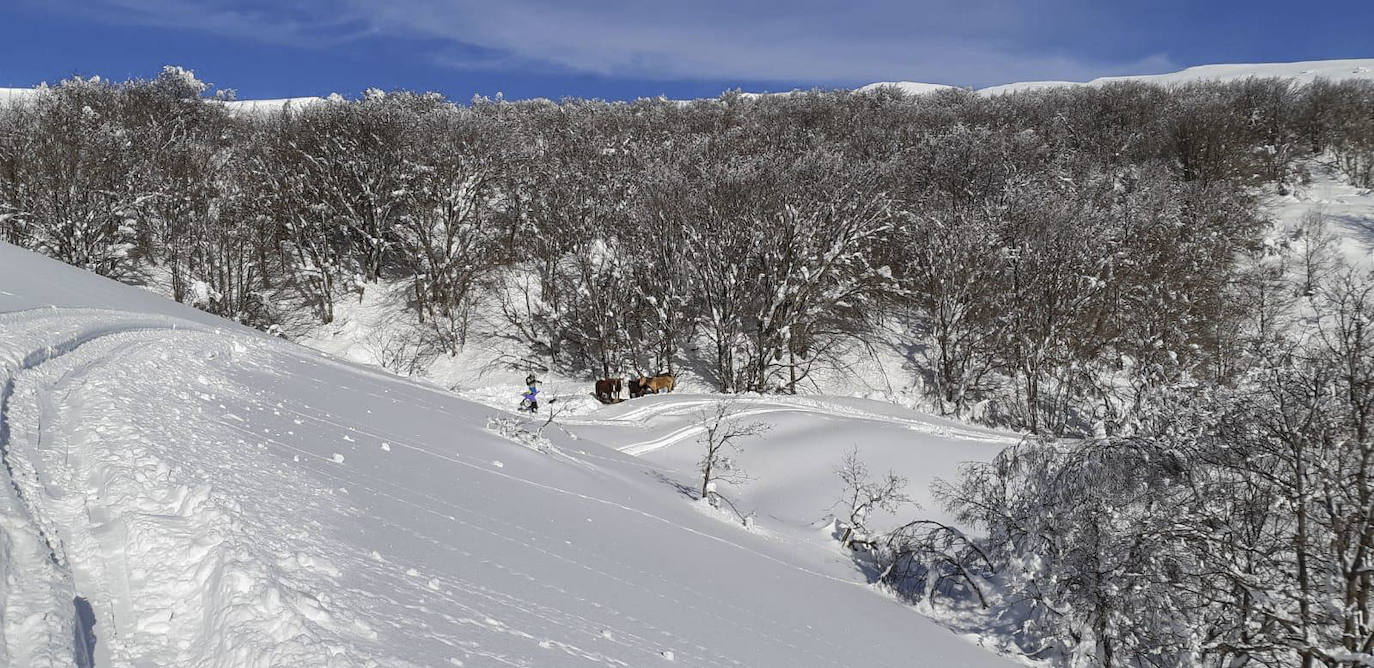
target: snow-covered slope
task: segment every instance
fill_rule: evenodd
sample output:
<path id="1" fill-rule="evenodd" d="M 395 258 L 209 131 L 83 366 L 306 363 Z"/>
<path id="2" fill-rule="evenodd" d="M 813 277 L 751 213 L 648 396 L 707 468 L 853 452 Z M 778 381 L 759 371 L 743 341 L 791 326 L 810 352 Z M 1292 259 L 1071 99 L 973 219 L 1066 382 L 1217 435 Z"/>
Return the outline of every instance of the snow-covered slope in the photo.
<path id="1" fill-rule="evenodd" d="M 746 395 L 734 399 L 739 419 L 765 422 L 770 428 L 766 435 L 748 440 L 733 459 L 750 480 L 721 486 L 722 492 L 739 503 L 741 509 L 758 513 L 764 530 L 806 541 L 820 538 L 824 545 L 833 543 L 832 537 L 814 531 L 842 508 L 835 506 L 842 490 L 835 473 L 846 453 L 854 450 L 874 474 L 891 470 L 911 480 L 907 490 L 921 509 L 908 508 L 902 517 L 873 518 L 874 530 L 892 528 L 892 522 L 917 514 L 946 521 L 928 491 L 936 478 L 952 479 L 960 462 L 989 459 L 1020 438 L 1016 435 L 913 412 L 890 403 L 850 397 Z M 684 485 L 700 480 L 695 467 L 701 455 L 697 437 L 703 430 L 697 414 L 720 397 L 711 395 L 655 395 L 602 412 L 590 421 L 570 420 L 580 432 L 652 463 Z M 649 424 L 651 436 L 644 435 Z"/>
<path id="2" fill-rule="evenodd" d="M 1297 243 L 1305 216 L 1320 216 L 1332 240 L 1331 251 L 1344 265 L 1366 271 L 1374 270 L 1374 190 L 1352 186 L 1346 177 L 1330 165 L 1314 161 L 1307 166 L 1312 181 L 1305 186 L 1293 188 L 1288 194 L 1268 194 L 1264 199 L 1264 207 L 1276 224 L 1270 233 Z"/>
<path id="3" fill-rule="evenodd" d="M 10 104 L 9 103 L 22 101 L 36 94 L 37 88 L 10 88 L 0 87 L 0 105 Z"/>
<path id="4" fill-rule="evenodd" d="M 1255 77 L 1273 77 L 1290 79 L 1298 83 L 1308 83 L 1319 78 L 1334 80 L 1355 79 L 1374 79 L 1374 59 L 1347 59 L 1341 60 L 1307 61 L 1287 63 L 1247 64 L 1223 64 L 1192 67 L 1176 72 L 1153 75 L 1121 76 L 1097 78 L 1083 84 L 1066 84 L 1062 82 L 1023 82 L 985 88 L 978 92 L 985 94 L 996 94 L 1061 85 L 1098 85 L 1123 81 L 1133 81 L 1164 86 L 1200 81 L 1232 81 Z"/>
<path id="5" fill-rule="evenodd" d="M 223 103 L 228 110 L 238 113 L 265 114 L 277 113 L 286 108 L 298 109 L 324 100 L 324 98 L 312 96 L 275 99 L 245 100 L 230 101 Z M 10 88 L 0 87 L 0 105 L 25 101 L 36 95 L 39 88 Z"/>
<path id="6" fill-rule="evenodd" d="M 230 111 L 238 113 L 261 114 L 267 114 L 278 113 L 286 108 L 298 110 L 302 107 L 324 101 L 324 98 L 314 96 L 274 99 L 226 101 L 225 105 Z"/>
<path id="7" fill-rule="evenodd" d="M 789 526 L 809 514 L 794 497 L 757 500 L 771 514 L 752 532 L 700 511 L 675 489 L 673 462 L 638 459 L 616 449 L 658 440 L 683 457 L 680 415 L 695 399 L 686 396 L 623 404 L 549 428 L 543 451 L 485 430 L 487 418 L 507 413 L 334 360 L 0 243 L 0 371 L 6 484 L 0 484 L 0 665 L 412 666 L 543 665 L 996 665 L 1006 662 L 867 587 L 859 570 L 839 555 L 788 539 Z M 933 421 L 890 407 L 818 402 L 779 409 L 831 424 L 834 438 L 807 440 L 785 425 L 757 451 L 802 443 L 814 470 L 827 471 L 848 446 L 843 425 L 873 425 L 905 435 L 883 447 L 918 453 L 938 439 L 940 468 L 965 443 L 979 457 L 1004 436 Z M 786 486 L 761 479 L 772 467 L 758 458 L 759 491 Z M 833 439 L 835 453 L 814 450 Z"/>
<path id="8" fill-rule="evenodd" d="M 1225 64 L 1190 67 L 1177 72 L 1151 75 L 1104 77 L 1085 82 L 1049 81 L 1016 82 L 979 89 L 979 94 L 992 95 L 1059 86 L 1099 85 L 1121 81 L 1135 81 L 1165 86 L 1198 81 L 1229 81 L 1255 77 L 1274 77 L 1287 78 L 1299 83 L 1307 83 L 1319 78 L 1334 80 L 1355 79 L 1374 79 L 1374 59 L 1346 59 L 1342 60 L 1307 61 L 1288 63 L 1244 64 Z M 868 91 L 883 86 L 891 86 L 910 94 L 920 94 L 950 88 L 946 85 L 901 81 L 897 82 L 878 82 L 861 87 L 859 91 Z"/>
<path id="9" fill-rule="evenodd" d="M 897 81 L 893 82 L 878 82 L 859 87 L 858 92 L 871 92 L 877 89 L 885 87 L 894 88 L 907 95 L 918 95 L 956 88 L 955 86 L 909 81 Z"/>

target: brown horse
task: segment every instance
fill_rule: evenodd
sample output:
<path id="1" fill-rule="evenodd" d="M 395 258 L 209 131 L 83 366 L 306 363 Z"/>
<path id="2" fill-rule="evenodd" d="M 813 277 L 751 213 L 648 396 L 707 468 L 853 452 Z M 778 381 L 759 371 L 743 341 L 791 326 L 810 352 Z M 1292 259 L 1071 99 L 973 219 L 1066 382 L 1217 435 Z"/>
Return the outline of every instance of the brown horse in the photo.
<path id="1" fill-rule="evenodd" d="M 641 378 L 640 382 L 647 390 L 656 394 L 660 392 L 672 392 L 675 384 L 675 380 L 673 375 L 664 373 L 648 378 Z"/>
<path id="2" fill-rule="evenodd" d="M 644 384 L 647 379 L 642 377 L 640 378 L 632 378 L 628 380 L 628 390 L 630 398 L 637 398 L 641 397 L 648 392 L 648 391 Z"/>
<path id="3" fill-rule="evenodd" d="M 598 399 L 606 403 L 609 403 L 620 400 L 620 396 L 622 389 L 622 379 L 618 378 L 609 378 L 595 381 L 595 393 Z"/>

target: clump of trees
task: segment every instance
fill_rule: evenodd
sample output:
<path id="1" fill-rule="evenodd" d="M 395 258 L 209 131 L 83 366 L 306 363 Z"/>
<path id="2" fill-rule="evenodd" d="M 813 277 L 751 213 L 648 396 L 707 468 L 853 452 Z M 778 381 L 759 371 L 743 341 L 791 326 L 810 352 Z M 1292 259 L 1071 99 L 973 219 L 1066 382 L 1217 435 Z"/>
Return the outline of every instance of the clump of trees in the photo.
<path id="1" fill-rule="evenodd" d="M 1240 257 L 1262 253 L 1257 187 L 1300 188 L 1309 157 L 1328 158 L 1356 182 L 1368 181 L 1370 83 L 1320 82 L 1302 87 L 1267 79 L 1166 88 L 1130 83 L 983 97 L 962 90 L 910 97 L 893 92 L 814 91 L 756 98 L 732 92 L 710 100 L 450 102 L 435 94 L 376 91 L 268 112 L 236 111 L 183 69 L 169 68 L 155 79 L 122 82 L 70 79 L 0 110 L 0 237 L 109 276 L 162 286 L 176 299 L 260 327 L 332 321 L 335 305 L 386 281 L 404 284 L 418 356 L 454 353 L 467 343 L 479 300 L 505 315 L 500 333 L 524 344 L 529 363 L 600 375 L 694 367 L 724 391 L 796 391 L 879 328 L 903 321 L 924 352 L 923 385 L 940 411 L 1050 433 L 1133 433 L 1146 398 L 1184 379 L 1237 380 L 1233 359 L 1249 276 Z"/>
<path id="2" fill-rule="evenodd" d="M 938 486 L 937 495 L 972 533 L 920 519 L 882 536 L 878 552 L 884 580 L 912 598 L 975 598 L 986 607 L 985 591 L 996 589 L 1000 613 L 1023 617 L 1020 640 L 1025 651 L 1077 665 L 1358 666 L 1374 661 L 1374 626 L 1371 622 L 1374 564 L 1374 433 L 1374 277 L 1337 266 L 1308 290 L 1308 273 L 1296 270 L 1283 281 L 1308 325 L 1288 327 L 1260 339 L 1253 327 L 1244 332 L 1252 340 L 1236 362 L 1238 379 L 1230 383 L 1208 378 L 1173 385 L 1147 403 L 1135 434 L 1068 439 L 1036 437 L 1003 451 L 992 462 L 967 464 L 958 480 Z"/>

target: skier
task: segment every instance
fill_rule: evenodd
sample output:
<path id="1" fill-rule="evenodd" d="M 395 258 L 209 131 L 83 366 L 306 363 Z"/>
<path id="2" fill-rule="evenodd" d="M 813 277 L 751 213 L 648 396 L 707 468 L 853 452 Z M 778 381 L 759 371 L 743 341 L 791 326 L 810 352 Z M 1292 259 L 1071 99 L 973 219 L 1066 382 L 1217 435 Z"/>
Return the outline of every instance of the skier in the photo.
<path id="1" fill-rule="evenodd" d="M 538 399 L 537 401 L 538 388 L 536 387 L 538 380 L 534 374 L 529 374 L 525 380 L 528 387 L 527 391 L 522 394 L 522 400 L 520 410 L 527 410 L 532 413 L 538 412 Z"/>

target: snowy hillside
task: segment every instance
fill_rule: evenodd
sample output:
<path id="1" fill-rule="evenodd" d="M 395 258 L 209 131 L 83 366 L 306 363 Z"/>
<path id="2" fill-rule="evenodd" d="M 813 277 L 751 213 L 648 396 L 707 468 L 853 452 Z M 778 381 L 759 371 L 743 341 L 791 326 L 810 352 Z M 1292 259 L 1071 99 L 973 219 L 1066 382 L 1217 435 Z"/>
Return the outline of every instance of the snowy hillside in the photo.
<path id="1" fill-rule="evenodd" d="M 894 82 L 878 82 L 859 87 L 858 92 L 870 92 L 883 87 L 893 87 L 907 95 L 918 95 L 945 90 L 956 89 L 956 86 L 909 81 L 898 81 Z"/>
<path id="2" fill-rule="evenodd" d="M 0 245 L 0 357 L 5 388 L 0 436 L 9 482 L 0 494 L 0 608 L 5 610 L 0 665 L 434 666 L 537 665 L 703 666 L 998 665 L 1006 662 L 866 586 L 860 568 L 806 525 L 822 520 L 838 489 L 826 478 L 856 439 L 879 467 L 902 467 L 915 479 L 946 474 L 960 458 L 988 456 L 1009 437 L 858 400 L 758 403 L 752 413 L 779 425 L 775 432 L 748 446 L 754 483 L 741 501 L 760 510 L 754 531 L 704 511 L 676 490 L 695 447 L 685 415 L 702 399 L 671 395 L 560 420 L 543 451 L 487 431 L 487 419 L 504 413 L 415 384 L 351 366 L 7 245 Z"/>
<path id="3" fill-rule="evenodd" d="M 1121 81 L 1132 81 L 1160 85 L 1169 85 L 1201 81 L 1230 81 L 1256 77 L 1275 77 L 1291 79 L 1297 83 L 1307 83 L 1319 78 L 1334 80 L 1357 79 L 1374 79 L 1374 59 L 1346 59 L 1284 63 L 1246 64 L 1222 64 L 1191 67 L 1177 72 L 1149 75 L 1102 77 L 1087 82 L 1053 81 L 1016 82 L 984 88 L 976 91 L 984 95 L 991 95 L 1060 86 L 1099 85 Z M 922 94 L 952 87 L 947 85 L 902 81 L 874 83 L 861 87 L 859 91 L 867 91 L 886 86 L 894 87 L 908 94 Z"/>
<path id="4" fill-rule="evenodd" d="M 248 100 L 231 101 L 224 104 L 232 111 L 243 113 L 258 113 L 263 114 L 277 112 L 286 107 L 297 109 L 303 106 L 323 101 L 324 98 L 312 96 L 300 97 L 274 99 Z"/>
<path id="5" fill-rule="evenodd" d="M 32 95 L 36 89 L 34 88 L 0 87 L 0 105 L 22 100 Z"/>

